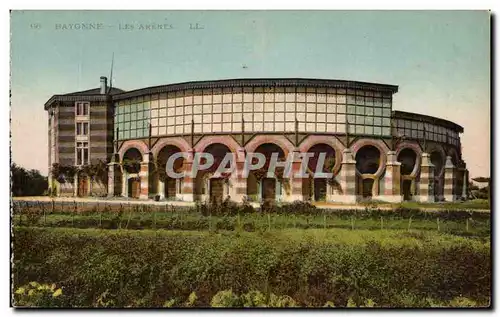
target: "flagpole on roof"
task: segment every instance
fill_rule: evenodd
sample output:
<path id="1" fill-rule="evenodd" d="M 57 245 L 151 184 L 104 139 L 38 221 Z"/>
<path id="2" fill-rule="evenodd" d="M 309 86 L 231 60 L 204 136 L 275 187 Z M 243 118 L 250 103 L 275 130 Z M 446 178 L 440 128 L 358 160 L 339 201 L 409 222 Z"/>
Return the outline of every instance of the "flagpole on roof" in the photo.
<path id="1" fill-rule="evenodd" d="M 111 91 L 112 85 L 113 72 L 114 60 L 114 51 L 112 54 L 111 66 L 110 73 L 110 83 L 108 93 L 112 92 Z"/>

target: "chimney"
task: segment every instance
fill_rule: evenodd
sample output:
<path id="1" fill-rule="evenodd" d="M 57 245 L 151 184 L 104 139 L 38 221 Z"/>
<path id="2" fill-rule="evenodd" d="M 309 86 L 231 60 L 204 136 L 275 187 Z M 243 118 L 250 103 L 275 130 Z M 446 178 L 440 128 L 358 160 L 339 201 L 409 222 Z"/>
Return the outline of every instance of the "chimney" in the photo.
<path id="1" fill-rule="evenodd" d="M 103 76 L 101 76 L 100 79 L 100 94 L 106 94 L 107 92 L 107 77 Z"/>

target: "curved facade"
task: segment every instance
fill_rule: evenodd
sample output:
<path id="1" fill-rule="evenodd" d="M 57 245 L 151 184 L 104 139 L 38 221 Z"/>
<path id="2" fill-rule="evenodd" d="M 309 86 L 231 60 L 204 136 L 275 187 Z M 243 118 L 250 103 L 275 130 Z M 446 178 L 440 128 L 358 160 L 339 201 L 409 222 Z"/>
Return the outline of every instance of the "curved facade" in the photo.
<path id="1" fill-rule="evenodd" d="M 147 199 L 155 197 L 188 201 L 208 199 L 212 197 L 259 201 L 265 199 L 282 201 L 305 200 L 317 200 L 353 202 L 363 199 L 377 199 L 390 201 L 413 200 L 425 201 L 454 200 L 465 195 L 466 166 L 461 157 L 460 134 L 464 128 L 447 120 L 411 113 L 393 110 L 393 94 L 399 90 L 397 86 L 349 81 L 308 79 L 236 79 L 172 84 L 107 95 L 110 131 L 113 136 L 110 156 L 108 192 L 109 196 L 129 196 Z M 285 156 L 293 152 L 326 153 L 329 163 L 328 170 L 334 174 L 333 179 L 283 179 L 278 175 L 271 179 L 256 174 L 244 179 L 241 174 L 242 165 L 248 153 L 256 152 L 267 153 L 271 150 Z M 217 157 L 227 153 L 234 153 L 239 169 L 225 179 L 214 179 L 209 171 L 195 178 L 171 179 L 165 176 L 164 165 L 169 156 L 176 152 L 191 153 L 178 168 L 186 171 L 193 163 L 193 153 L 209 151 Z M 132 158 L 142 163 L 133 171 L 123 163 Z M 46 105 L 50 112 L 52 104 L 58 100 L 55 95 Z M 294 162 L 293 168 L 299 169 L 299 162 Z"/>
<path id="2" fill-rule="evenodd" d="M 201 83 L 197 85 L 177 85 L 140 90 L 119 96 L 115 104 L 115 127 L 119 128 L 118 140 L 147 137 L 150 123 L 152 136 L 173 136 L 194 133 L 204 134 L 253 132 L 282 133 L 295 130 L 295 121 L 298 121 L 298 131 L 305 133 L 345 134 L 349 122 L 349 133 L 359 135 L 390 136 L 392 96 L 397 87 L 333 81 L 280 80 L 256 81 L 246 81 L 226 81 Z"/>

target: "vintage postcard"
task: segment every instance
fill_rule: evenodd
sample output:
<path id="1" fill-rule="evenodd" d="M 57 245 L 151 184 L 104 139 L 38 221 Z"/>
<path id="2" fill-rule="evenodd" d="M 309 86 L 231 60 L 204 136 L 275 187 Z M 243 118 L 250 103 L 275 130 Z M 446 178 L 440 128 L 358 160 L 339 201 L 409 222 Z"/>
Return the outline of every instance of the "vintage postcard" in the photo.
<path id="1" fill-rule="evenodd" d="M 12 307 L 109 308 L 268 308 L 285 307 L 308 308 L 490 308 L 492 287 L 490 193 L 490 62 L 491 12 L 483 11 L 16 11 L 11 11 L 11 159 Z"/>

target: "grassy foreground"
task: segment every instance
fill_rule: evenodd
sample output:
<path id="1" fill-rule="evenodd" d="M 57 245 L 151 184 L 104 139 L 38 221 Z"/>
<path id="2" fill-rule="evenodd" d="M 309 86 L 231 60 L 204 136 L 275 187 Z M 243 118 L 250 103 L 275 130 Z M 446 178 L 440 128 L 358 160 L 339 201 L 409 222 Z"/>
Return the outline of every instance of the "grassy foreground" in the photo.
<path id="1" fill-rule="evenodd" d="M 490 224 L 489 219 L 480 218 L 448 219 L 441 217 L 405 217 L 388 214 L 368 216 L 356 214 L 337 214 L 329 213 L 314 215 L 301 215 L 261 214 L 257 213 L 238 215 L 214 216 L 204 216 L 195 212 L 163 212 L 153 213 L 129 212 L 119 215 L 115 213 L 91 214 L 51 214 L 41 217 L 34 222 L 16 214 L 13 218 L 14 225 L 35 225 L 41 227 L 57 227 L 119 229 L 132 229 L 136 230 L 151 229 L 189 230 L 204 231 L 246 231 L 250 232 L 283 229 L 324 229 L 339 228 L 355 230 L 361 229 L 368 230 L 428 230 L 464 236 L 479 237 L 490 237 Z"/>
<path id="2" fill-rule="evenodd" d="M 372 200 L 372 201 L 361 202 L 357 203 L 359 204 L 372 207 L 384 207 L 397 208 L 420 209 L 443 210 L 490 210 L 490 202 L 486 199 L 472 199 L 472 200 L 449 202 L 443 202 L 427 203 L 411 201 L 404 201 L 400 203 L 389 203 L 381 201 Z M 321 202 L 316 205 L 321 205 Z"/>
<path id="3" fill-rule="evenodd" d="M 64 204 L 16 204 L 13 213 L 13 224 L 20 226 L 59 227 L 114 229 L 159 229 L 203 231 L 246 231 L 250 232 L 269 231 L 279 229 L 328 229 L 332 228 L 380 230 L 428 230 L 467 236 L 490 238 L 490 213 L 481 211 L 445 209 L 437 210 L 425 210 L 404 208 L 390 209 L 369 208 L 361 209 L 342 209 L 332 210 L 322 209 L 305 202 L 262 205 L 259 211 L 247 204 L 237 204 L 227 201 L 220 204 L 199 204 L 194 207 L 177 207 L 165 205 L 132 205 L 126 204 L 104 205 L 84 203 Z"/>
<path id="4" fill-rule="evenodd" d="M 14 227 L 13 258 L 14 289 L 24 288 L 15 295 L 15 305 L 22 305 L 102 307 L 243 306 L 337 306 L 414 307 L 445 306 L 488 306 L 491 292 L 490 241 L 459 237 L 432 231 L 321 229 L 287 229 L 262 232 L 225 232 L 157 230 L 117 230 Z M 26 289 L 31 281 L 55 285 L 63 290 L 48 287 L 58 296 L 35 297 L 26 301 Z"/>

